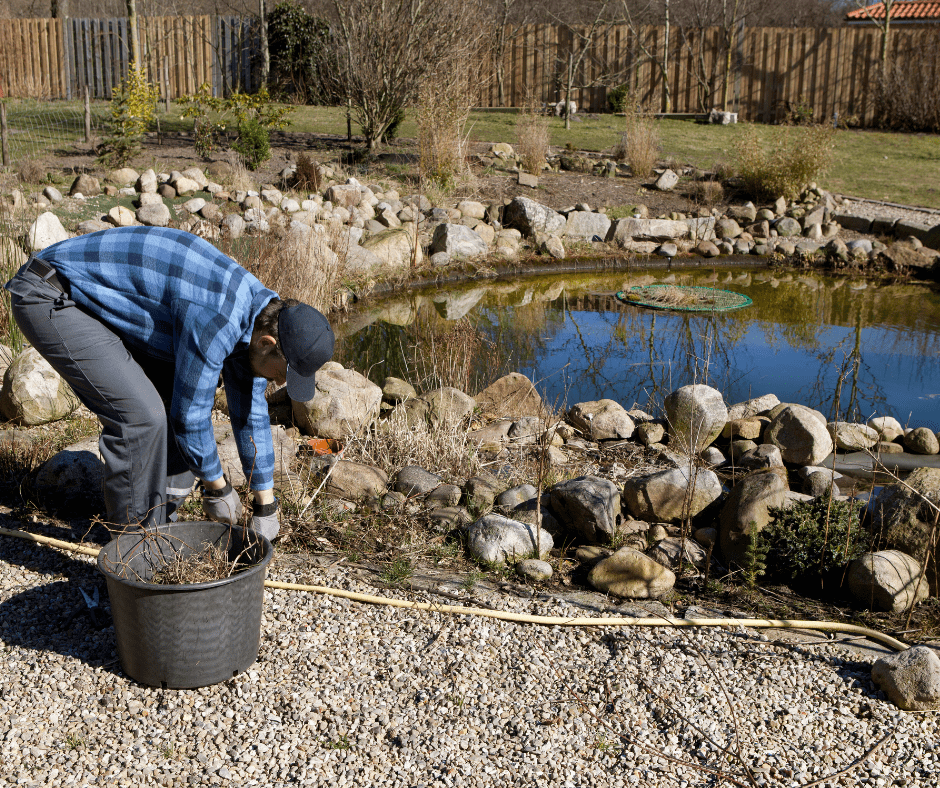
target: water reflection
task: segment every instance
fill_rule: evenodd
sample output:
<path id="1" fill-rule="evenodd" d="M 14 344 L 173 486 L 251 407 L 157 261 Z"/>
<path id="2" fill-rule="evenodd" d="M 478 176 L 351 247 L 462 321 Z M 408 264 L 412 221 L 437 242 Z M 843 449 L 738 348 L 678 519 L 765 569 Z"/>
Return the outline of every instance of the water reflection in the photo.
<path id="1" fill-rule="evenodd" d="M 920 285 L 896 284 L 877 286 L 840 277 L 755 270 L 695 270 L 674 272 L 656 271 L 500 281 L 394 297 L 353 314 L 338 330 L 338 358 L 381 382 L 387 374 L 412 380 L 426 375 L 429 354 L 439 366 L 444 357 L 457 364 L 460 353 L 471 353 L 466 376 L 469 390 L 513 369 L 531 377 L 549 400 L 560 404 L 605 398 L 644 408 L 660 402 L 664 393 L 691 382 L 706 382 L 722 391 L 730 403 L 773 391 L 784 401 L 799 401 L 845 419 L 864 419 L 876 413 L 940 430 L 937 402 L 940 391 L 940 291 Z M 710 314 L 655 311 L 620 304 L 612 294 L 632 284 L 667 283 L 718 286 L 744 293 L 753 299 L 753 307 L 733 312 Z M 470 323 L 486 341 L 471 348 L 454 325 Z"/>

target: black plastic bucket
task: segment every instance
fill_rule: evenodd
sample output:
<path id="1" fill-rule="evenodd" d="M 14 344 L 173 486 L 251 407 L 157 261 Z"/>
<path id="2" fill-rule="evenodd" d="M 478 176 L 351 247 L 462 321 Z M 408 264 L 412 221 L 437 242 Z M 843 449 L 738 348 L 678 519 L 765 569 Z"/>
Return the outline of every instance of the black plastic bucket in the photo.
<path id="1" fill-rule="evenodd" d="M 125 673 L 142 684 L 175 688 L 193 688 L 219 683 L 247 669 L 256 660 L 259 648 L 264 584 L 267 567 L 273 554 L 269 540 L 253 532 L 212 522 L 181 522 L 121 534 L 102 549 L 97 560 L 98 570 L 105 575 L 114 623 L 118 654 Z M 255 565 L 222 580 L 186 585 L 165 585 L 148 582 L 173 554 L 187 555 L 203 549 L 206 543 L 226 547 L 230 559 Z"/>

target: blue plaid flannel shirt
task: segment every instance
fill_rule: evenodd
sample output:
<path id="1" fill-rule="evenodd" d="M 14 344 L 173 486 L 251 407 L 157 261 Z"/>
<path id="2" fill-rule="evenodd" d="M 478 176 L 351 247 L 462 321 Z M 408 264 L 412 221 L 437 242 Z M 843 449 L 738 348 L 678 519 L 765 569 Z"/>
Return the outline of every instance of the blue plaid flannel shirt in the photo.
<path id="1" fill-rule="evenodd" d="M 276 294 L 262 285 L 260 281 L 205 240 L 176 229 L 129 226 L 92 233 L 52 245 L 36 255 L 54 266 L 68 282 L 72 299 L 107 324 L 133 348 L 159 359 L 176 362 L 170 416 L 181 452 L 195 474 L 208 482 L 223 476 L 211 422 L 211 412 L 220 372 L 225 389 L 232 426 L 244 471 L 254 491 L 273 487 L 274 455 L 265 393 L 267 381 L 252 374 L 245 354 L 256 316 Z"/>

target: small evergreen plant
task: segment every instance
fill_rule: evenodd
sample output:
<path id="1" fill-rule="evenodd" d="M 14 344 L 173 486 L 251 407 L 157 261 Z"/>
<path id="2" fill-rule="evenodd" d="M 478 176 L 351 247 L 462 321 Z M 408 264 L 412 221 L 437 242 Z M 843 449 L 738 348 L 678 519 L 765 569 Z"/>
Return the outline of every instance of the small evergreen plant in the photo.
<path id="1" fill-rule="evenodd" d="M 159 93 L 158 87 L 148 81 L 144 69 L 133 63 L 129 67 L 127 76 L 113 94 L 110 107 L 109 134 L 102 147 L 101 162 L 111 167 L 124 167 L 142 150 L 143 135 L 154 121 Z"/>

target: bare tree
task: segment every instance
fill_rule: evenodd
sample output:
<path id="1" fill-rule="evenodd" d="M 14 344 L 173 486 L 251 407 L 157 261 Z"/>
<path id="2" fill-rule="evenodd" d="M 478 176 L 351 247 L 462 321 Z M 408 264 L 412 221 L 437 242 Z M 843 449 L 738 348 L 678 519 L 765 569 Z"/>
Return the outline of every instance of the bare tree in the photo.
<path id="1" fill-rule="evenodd" d="M 535 10 L 531 4 L 525 0 L 495 0 L 497 10 L 492 39 L 491 54 L 494 64 L 495 77 L 497 85 L 499 106 L 505 106 L 505 56 L 513 39 L 519 36 L 524 26 L 532 22 L 535 17 Z"/>
<path id="2" fill-rule="evenodd" d="M 856 5 L 863 10 L 867 18 L 880 29 L 881 33 L 880 59 L 881 63 L 882 77 L 886 79 L 888 71 L 888 49 L 891 29 L 892 11 L 897 0 L 881 0 L 880 5 L 883 10 L 883 17 L 874 15 L 871 10 L 880 4 L 863 6 L 856 0 Z"/>
<path id="3" fill-rule="evenodd" d="M 334 76 L 338 93 L 350 100 L 354 117 L 360 123 L 369 150 L 374 149 L 403 110 L 416 96 L 421 79 L 432 71 L 442 54 L 478 44 L 482 34 L 482 8 L 476 0 L 334 0 L 336 57 L 337 67 Z"/>

